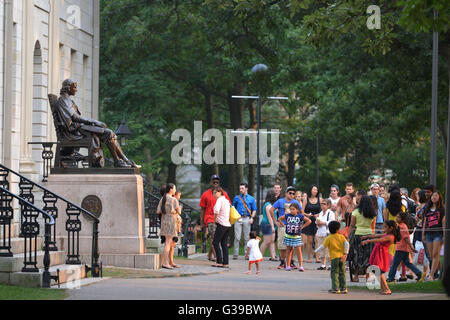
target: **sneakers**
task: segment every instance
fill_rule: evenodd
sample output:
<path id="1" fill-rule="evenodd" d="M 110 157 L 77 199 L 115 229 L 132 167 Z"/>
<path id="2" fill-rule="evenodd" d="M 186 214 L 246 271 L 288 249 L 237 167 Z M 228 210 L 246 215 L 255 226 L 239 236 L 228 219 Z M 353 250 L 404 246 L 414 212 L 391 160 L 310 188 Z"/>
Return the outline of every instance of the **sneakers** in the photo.
<path id="1" fill-rule="evenodd" d="M 281 261 L 280 265 L 276 268 L 280 270 L 283 269 L 284 269 L 285 264 L 284 261 Z"/>
<path id="2" fill-rule="evenodd" d="M 298 268 L 299 272 L 304 272 L 304 268 L 301 266 Z"/>
<path id="3" fill-rule="evenodd" d="M 340 289 L 340 293 L 343 294 L 347 294 L 348 293 L 348 289 L 346 288 L 342 289 Z"/>
<path id="4" fill-rule="evenodd" d="M 287 271 L 291 271 L 291 267 L 287 266 L 285 270 Z"/>
<path id="5" fill-rule="evenodd" d="M 405 282 L 409 279 L 407 278 L 401 278 L 397 281 L 400 282 Z"/>
<path id="6" fill-rule="evenodd" d="M 297 269 L 297 265 L 296 267 L 293 261 L 292 261 L 290 265 L 291 268 L 293 269 Z"/>
<path id="7" fill-rule="evenodd" d="M 329 289 L 331 290 L 328 290 L 329 293 L 336 294 L 341 294 L 341 292 L 338 288 L 338 290 Z"/>
<path id="8" fill-rule="evenodd" d="M 387 279 L 386 282 L 389 283 L 395 283 L 395 279 Z"/>
<path id="9" fill-rule="evenodd" d="M 317 268 L 317 270 L 326 270 L 326 266 L 319 266 L 321 267 Z"/>

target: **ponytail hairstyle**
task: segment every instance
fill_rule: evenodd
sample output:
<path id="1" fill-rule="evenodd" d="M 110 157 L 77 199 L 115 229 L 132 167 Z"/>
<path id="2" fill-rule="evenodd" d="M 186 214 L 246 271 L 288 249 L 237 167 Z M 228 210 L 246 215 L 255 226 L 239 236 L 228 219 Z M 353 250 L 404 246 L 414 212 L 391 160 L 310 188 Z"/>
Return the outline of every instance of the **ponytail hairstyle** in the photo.
<path id="1" fill-rule="evenodd" d="M 396 223 L 392 220 L 388 220 L 384 223 L 389 227 L 392 228 L 392 233 L 394 237 L 394 243 L 396 243 L 401 240 L 400 230 Z"/>
<path id="2" fill-rule="evenodd" d="M 172 183 L 168 183 L 166 187 L 164 197 L 163 195 L 161 206 L 161 210 L 163 214 L 166 214 L 166 210 L 165 205 L 167 201 L 167 195 L 170 191 L 170 190 L 174 188 L 176 186 Z"/>

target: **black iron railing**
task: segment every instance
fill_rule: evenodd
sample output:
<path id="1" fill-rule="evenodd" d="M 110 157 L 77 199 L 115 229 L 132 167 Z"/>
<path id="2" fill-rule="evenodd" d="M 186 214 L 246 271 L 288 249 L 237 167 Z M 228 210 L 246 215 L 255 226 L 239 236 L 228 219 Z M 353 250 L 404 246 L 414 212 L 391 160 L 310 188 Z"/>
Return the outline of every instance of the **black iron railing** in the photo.
<path id="1" fill-rule="evenodd" d="M 40 228 L 37 218 L 41 215 L 45 219 L 44 242 L 44 255 L 43 262 L 44 266 L 43 279 L 43 288 L 50 288 L 51 279 L 59 277 L 59 275 L 55 277 L 51 276 L 49 271 L 50 263 L 50 249 L 51 229 L 55 224 L 55 220 L 53 216 L 35 206 L 23 198 L 14 194 L 10 191 L 2 186 L 0 186 L 0 201 L 1 217 L 0 224 L 3 228 L 3 241 L 0 250 L 0 256 L 12 257 L 11 244 L 11 223 L 14 211 L 12 205 L 13 198 L 17 199 L 21 207 L 21 215 L 25 215 L 26 217 L 21 225 L 21 229 L 25 239 L 24 264 L 21 272 L 39 272 L 37 264 L 37 238 L 39 234 Z M 6 234 L 10 235 L 6 240 Z"/>
<path id="2" fill-rule="evenodd" d="M 86 266 L 86 270 L 91 271 L 92 277 L 98 277 L 100 273 L 98 238 L 98 229 L 99 219 L 90 212 L 56 194 L 42 186 L 32 181 L 18 173 L 0 164 L 0 186 L 5 189 L 10 190 L 9 185 L 8 176 L 11 174 L 19 178 L 20 198 L 25 200 L 20 203 L 21 209 L 20 221 L 21 227 L 20 232 L 20 236 L 24 237 L 25 244 L 24 261 L 25 267 L 24 272 L 35 272 L 34 260 L 27 260 L 27 255 L 31 255 L 31 245 L 36 239 L 39 227 L 36 232 L 38 214 L 34 211 L 29 209 L 28 203 L 34 206 L 34 195 L 33 190 L 37 189 L 44 193 L 42 199 L 44 205 L 42 211 L 55 220 L 58 218 L 58 209 L 56 205 L 58 201 L 66 203 L 66 229 L 68 236 L 68 251 L 66 264 L 76 265 L 81 264 L 79 249 L 79 236 L 82 226 L 80 218 L 81 213 L 93 223 L 92 242 L 92 250 L 91 267 Z M 5 206 L 2 200 L 0 220 L 0 224 L 5 230 L 7 225 L 10 227 L 13 214 L 9 206 Z M 48 235 L 47 243 L 49 251 L 57 251 L 56 242 L 56 224 L 49 224 L 50 231 Z M 4 231 L 3 236 L 3 243 L 0 250 L 7 246 L 5 243 L 11 242 L 11 234 L 10 230 L 7 239 Z"/>

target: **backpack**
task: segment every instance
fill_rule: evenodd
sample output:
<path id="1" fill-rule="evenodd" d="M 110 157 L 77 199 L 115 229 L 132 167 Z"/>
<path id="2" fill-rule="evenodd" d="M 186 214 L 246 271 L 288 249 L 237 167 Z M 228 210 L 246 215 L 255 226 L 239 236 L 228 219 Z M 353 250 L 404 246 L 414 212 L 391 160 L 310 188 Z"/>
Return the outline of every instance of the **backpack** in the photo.
<path id="1" fill-rule="evenodd" d="M 406 199 L 408 206 L 408 211 L 409 215 L 413 217 L 415 220 L 416 214 L 417 204 L 415 202 L 408 198 L 406 198 Z"/>
<path id="2" fill-rule="evenodd" d="M 409 234 L 412 234 L 417 226 L 417 221 L 415 217 L 415 215 L 408 214 L 408 218 L 406 222 L 404 223 L 407 225 L 409 232 Z M 408 207 L 409 209 L 409 204 Z"/>

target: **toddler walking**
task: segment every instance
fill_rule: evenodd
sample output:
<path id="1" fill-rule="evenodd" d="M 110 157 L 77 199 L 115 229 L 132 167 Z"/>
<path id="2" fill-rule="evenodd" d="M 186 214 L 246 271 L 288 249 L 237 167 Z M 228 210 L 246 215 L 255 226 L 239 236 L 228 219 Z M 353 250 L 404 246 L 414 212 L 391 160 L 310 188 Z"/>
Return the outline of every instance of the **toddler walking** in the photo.
<path id="1" fill-rule="evenodd" d="M 337 221 L 331 221 L 328 226 L 330 234 L 326 238 L 322 244 L 315 250 L 316 253 L 324 248 L 328 248 L 329 255 L 331 262 L 331 273 L 332 289 L 328 292 L 336 294 L 347 294 L 345 271 L 345 263 L 349 250 L 349 244 L 345 237 L 341 234 L 337 233 L 340 228 L 340 223 Z"/>
<path id="2" fill-rule="evenodd" d="M 246 254 L 249 258 L 249 268 L 247 272 L 249 275 L 252 273 L 251 268 L 252 270 L 252 265 L 255 264 L 256 266 L 256 270 L 257 270 L 256 274 L 259 275 L 261 274 L 259 266 L 259 262 L 263 261 L 263 257 L 261 252 L 259 248 L 259 244 L 261 240 L 257 235 L 255 231 L 251 231 L 250 234 L 250 239 L 247 244 L 247 250 Z"/>

